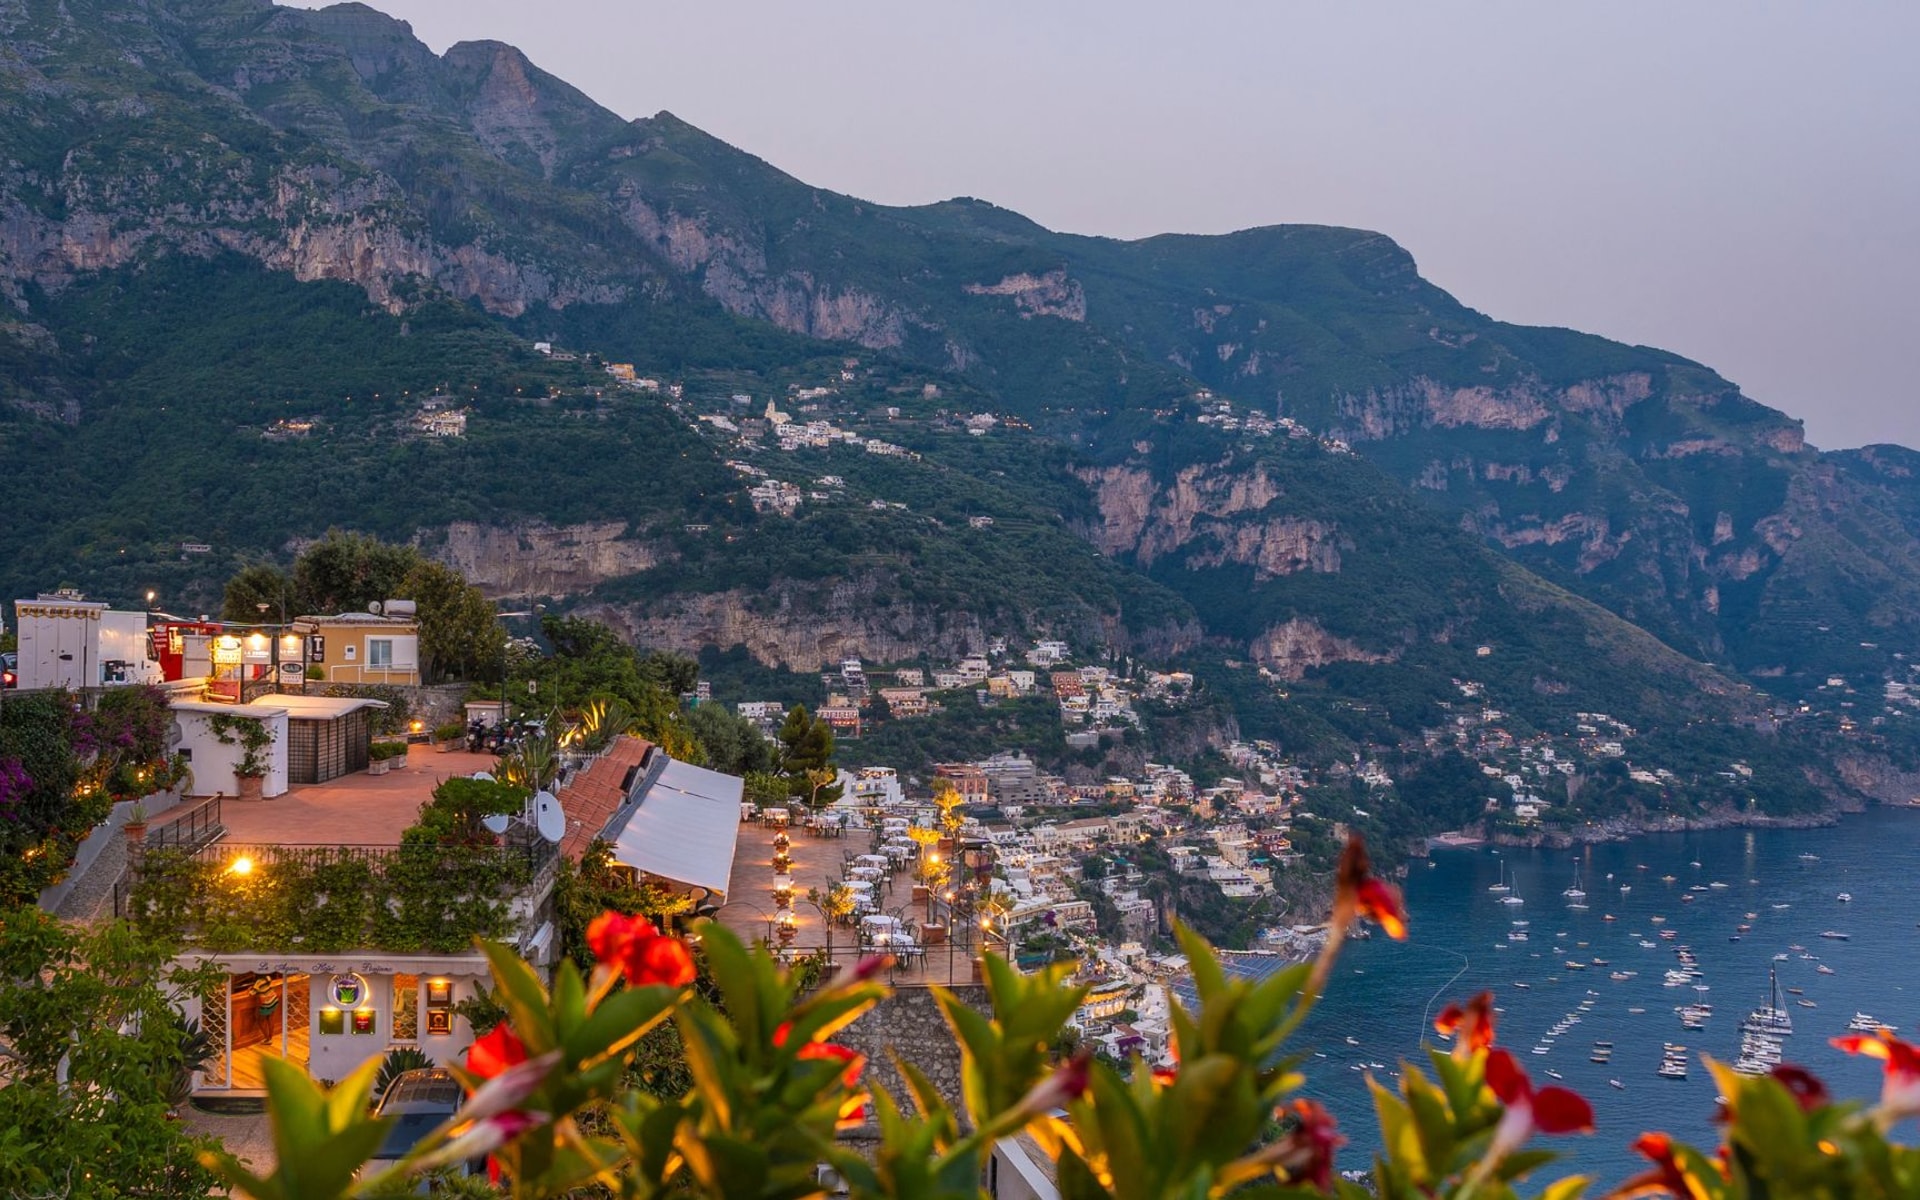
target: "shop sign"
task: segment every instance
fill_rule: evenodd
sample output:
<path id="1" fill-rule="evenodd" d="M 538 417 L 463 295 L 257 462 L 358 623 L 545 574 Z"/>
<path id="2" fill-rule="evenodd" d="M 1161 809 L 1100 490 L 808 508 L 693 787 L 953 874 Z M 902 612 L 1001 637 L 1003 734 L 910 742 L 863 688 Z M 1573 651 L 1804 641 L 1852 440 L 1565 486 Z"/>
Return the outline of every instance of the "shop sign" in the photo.
<path id="1" fill-rule="evenodd" d="M 334 975 L 329 984 L 329 996 L 333 1004 L 345 1008 L 354 1008 L 362 1005 L 369 993 L 365 979 L 357 974 Z"/>

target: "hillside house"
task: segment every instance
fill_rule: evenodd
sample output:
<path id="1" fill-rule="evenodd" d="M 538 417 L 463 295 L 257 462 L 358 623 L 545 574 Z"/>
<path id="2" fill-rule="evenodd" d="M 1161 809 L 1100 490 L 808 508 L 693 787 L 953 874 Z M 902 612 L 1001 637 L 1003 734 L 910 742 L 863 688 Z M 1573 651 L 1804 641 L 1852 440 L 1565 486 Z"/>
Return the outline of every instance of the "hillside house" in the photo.
<path id="1" fill-rule="evenodd" d="M 346 613 L 334 615 L 304 615 L 296 618 L 291 629 L 305 639 L 305 662 L 310 671 L 317 667 L 321 678 L 330 683 L 418 686 L 420 682 L 419 627 L 408 602 L 390 602 L 387 613 Z"/>

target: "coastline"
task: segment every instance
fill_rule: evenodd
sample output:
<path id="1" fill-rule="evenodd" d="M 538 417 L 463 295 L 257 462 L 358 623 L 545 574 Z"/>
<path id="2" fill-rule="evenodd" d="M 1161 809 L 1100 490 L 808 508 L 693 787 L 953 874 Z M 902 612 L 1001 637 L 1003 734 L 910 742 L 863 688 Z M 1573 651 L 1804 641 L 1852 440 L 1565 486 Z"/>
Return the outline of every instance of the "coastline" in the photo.
<path id="1" fill-rule="evenodd" d="M 1789 816 L 1774 816 L 1735 809 L 1720 809 L 1689 816 L 1674 814 L 1649 814 L 1588 824 L 1577 829 L 1540 830 L 1526 834 L 1471 832 L 1472 828 L 1448 831 L 1423 838 L 1410 852 L 1411 857 L 1427 857 L 1434 849 L 1467 848 L 1483 845 L 1519 848 L 1565 849 L 1576 845 L 1631 841 L 1640 836 L 1733 828 L 1776 829 L 1810 829 L 1837 826 L 1844 816 L 1863 813 L 1874 807 L 1901 809 L 1912 805 L 1853 801 L 1838 804 L 1822 812 Z"/>

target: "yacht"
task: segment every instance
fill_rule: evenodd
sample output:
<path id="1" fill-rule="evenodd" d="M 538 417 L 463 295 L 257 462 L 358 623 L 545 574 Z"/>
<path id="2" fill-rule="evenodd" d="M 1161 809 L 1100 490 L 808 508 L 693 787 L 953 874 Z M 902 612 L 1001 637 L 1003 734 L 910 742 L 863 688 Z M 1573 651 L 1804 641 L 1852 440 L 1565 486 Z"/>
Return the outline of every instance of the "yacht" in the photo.
<path id="1" fill-rule="evenodd" d="M 1800 861 L 1807 862 L 1815 862 L 1819 861 L 1819 856 L 1811 853 L 1801 853 L 1798 857 Z"/>
<path id="2" fill-rule="evenodd" d="M 1769 967 L 1769 992 L 1765 1002 L 1751 1012 L 1741 1024 L 1742 1031 L 1776 1038 L 1792 1035 L 1793 1028 L 1790 1014 L 1781 1001 L 1776 969 Z"/>
<path id="3" fill-rule="evenodd" d="M 1650 940 L 1642 939 L 1639 943 L 1640 947 L 1650 949 L 1656 947 L 1656 943 Z"/>
<path id="4" fill-rule="evenodd" d="M 1850 893 L 1846 892 L 1840 892 L 1836 898 L 1839 902 L 1848 903 L 1852 902 L 1852 897 Z"/>
<path id="5" fill-rule="evenodd" d="M 1817 1007 L 1817 1002 L 1804 998 L 1796 999 L 1796 1004 L 1802 1007 L 1809 1008 Z"/>
<path id="6" fill-rule="evenodd" d="M 1623 884 L 1619 889 L 1622 894 L 1628 893 L 1632 890 L 1631 885 Z"/>
<path id="7" fill-rule="evenodd" d="M 1505 864 L 1503 859 L 1500 865 L 1500 876 L 1499 881 L 1495 884 L 1489 886 L 1487 890 L 1491 893 L 1499 894 L 1508 892 L 1511 889 L 1505 880 Z"/>
<path id="8" fill-rule="evenodd" d="M 1585 899 L 1587 894 L 1581 888 L 1577 870 L 1576 877 L 1571 886 L 1563 891 L 1563 896 L 1576 900 Z"/>
<path id="9" fill-rule="evenodd" d="M 1511 894 L 1500 896 L 1500 902 L 1507 905 L 1520 905 L 1524 903 L 1523 899 L 1517 895 Z"/>
<path id="10" fill-rule="evenodd" d="M 1815 969 L 1817 973 L 1825 975 L 1832 975 L 1836 973 L 1834 969 L 1823 963 L 1818 965 Z"/>
<path id="11" fill-rule="evenodd" d="M 1876 1018 L 1858 1010 L 1846 1026 L 1849 1031 L 1859 1033 L 1874 1033 L 1894 1030 L 1893 1026 L 1880 1021 Z"/>
<path id="12" fill-rule="evenodd" d="M 1625 1090 L 1625 1086 L 1623 1082 L 1618 1079 L 1609 1079 L 1608 1083 L 1612 1087 L 1618 1090 Z"/>
<path id="13" fill-rule="evenodd" d="M 1661 876 L 1661 882 L 1670 883 L 1676 882 L 1676 877 L 1670 874 Z"/>
<path id="14" fill-rule="evenodd" d="M 1563 1080 L 1564 1076 L 1561 1072 L 1552 1069 L 1548 1069 L 1544 1072 L 1547 1076 L 1556 1080 Z"/>
<path id="15" fill-rule="evenodd" d="M 1708 885 L 1712 889 L 1727 889 L 1730 885 L 1722 881 L 1713 881 Z"/>
<path id="16" fill-rule="evenodd" d="M 1832 930 L 1822 932 L 1821 937 L 1827 939 L 1832 940 L 1845 941 L 1850 940 L 1850 935 L 1846 933 Z"/>

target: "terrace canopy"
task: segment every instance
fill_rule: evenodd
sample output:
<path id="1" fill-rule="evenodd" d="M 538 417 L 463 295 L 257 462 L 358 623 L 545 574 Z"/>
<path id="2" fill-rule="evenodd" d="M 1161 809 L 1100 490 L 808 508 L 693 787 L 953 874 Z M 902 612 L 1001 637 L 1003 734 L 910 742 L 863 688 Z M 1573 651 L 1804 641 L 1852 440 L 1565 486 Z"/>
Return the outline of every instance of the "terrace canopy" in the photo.
<path id="1" fill-rule="evenodd" d="M 663 767 L 648 771 L 638 782 L 633 797 L 611 821 L 606 835 L 613 844 L 613 861 L 659 879 L 720 894 L 728 893 L 744 788 L 742 779 L 665 758 Z"/>

